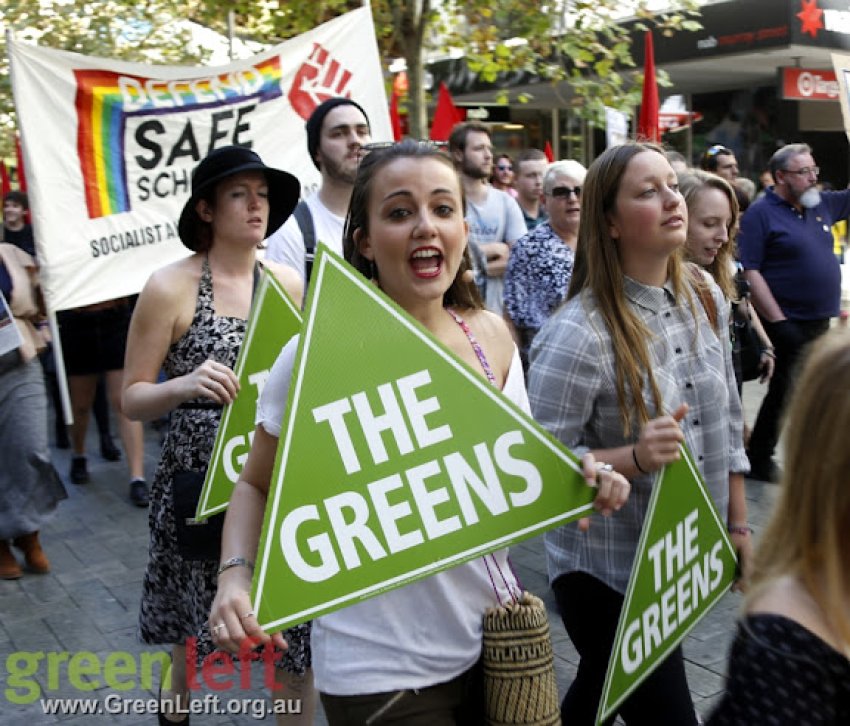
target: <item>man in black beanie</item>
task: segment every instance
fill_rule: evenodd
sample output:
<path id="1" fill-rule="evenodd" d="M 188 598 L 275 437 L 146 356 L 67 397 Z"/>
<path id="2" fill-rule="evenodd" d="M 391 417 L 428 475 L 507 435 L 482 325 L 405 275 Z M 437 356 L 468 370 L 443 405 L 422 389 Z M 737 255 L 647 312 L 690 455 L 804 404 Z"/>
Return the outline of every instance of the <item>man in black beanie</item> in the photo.
<path id="1" fill-rule="evenodd" d="M 308 151 L 312 160 L 321 173 L 322 181 L 318 191 L 301 201 L 288 221 L 268 238 L 266 257 L 289 266 L 301 272 L 306 286 L 309 279 L 314 251 L 319 240 L 341 255 L 343 230 L 359 162 L 361 146 L 371 141 L 368 117 L 360 105 L 347 98 L 337 97 L 325 101 L 317 106 L 306 123 Z"/>

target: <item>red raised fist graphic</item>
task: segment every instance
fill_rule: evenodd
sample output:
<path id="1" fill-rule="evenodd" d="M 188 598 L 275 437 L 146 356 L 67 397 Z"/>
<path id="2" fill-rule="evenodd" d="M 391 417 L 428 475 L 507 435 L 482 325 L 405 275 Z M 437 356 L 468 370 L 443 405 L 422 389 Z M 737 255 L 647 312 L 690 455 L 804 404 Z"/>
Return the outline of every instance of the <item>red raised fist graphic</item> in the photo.
<path id="1" fill-rule="evenodd" d="M 318 105 L 329 98 L 344 96 L 349 98 L 351 94 L 349 89 L 352 73 L 342 67 L 340 63 L 332 58 L 327 50 L 318 43 L 314 43 L 312 52 L 296 73 L 288 98 L 294 110 L 306 121 Z"/>

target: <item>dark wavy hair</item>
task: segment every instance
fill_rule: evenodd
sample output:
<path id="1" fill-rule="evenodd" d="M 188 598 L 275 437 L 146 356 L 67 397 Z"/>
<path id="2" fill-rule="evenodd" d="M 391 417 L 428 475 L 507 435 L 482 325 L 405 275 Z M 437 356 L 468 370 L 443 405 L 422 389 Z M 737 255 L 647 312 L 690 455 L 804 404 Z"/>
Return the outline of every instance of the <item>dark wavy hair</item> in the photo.
<path id="1" fill-rule="evenodd" d="M 394 161 L 407 158 L 418 159 L 436 159 L 457 175 L 453 162 L 446 154 L 430 143 L 407 139 L 390 146 L 371 151 L 363 158 L 358 169 L 343 235 L 343 251 L 345 259 L 366 278 L 379 280 L 379 271 L 373 262 L 362 255 L 354 238 L 355 231 L 361 230 L 361 234 L 369 235 L 369 224 L 368 207 L 374 180 L 381 170 Z M 464 250 L 460 266 L 450 287 L 444 294 L 443 301 L 444 306 L 483 309 L 484 305 L 477 287 L 466 272 L 473 270 L 468 245 Z M 464 215 L 466 210 L 466 204 L 462 186 L 458 177 Z"/>

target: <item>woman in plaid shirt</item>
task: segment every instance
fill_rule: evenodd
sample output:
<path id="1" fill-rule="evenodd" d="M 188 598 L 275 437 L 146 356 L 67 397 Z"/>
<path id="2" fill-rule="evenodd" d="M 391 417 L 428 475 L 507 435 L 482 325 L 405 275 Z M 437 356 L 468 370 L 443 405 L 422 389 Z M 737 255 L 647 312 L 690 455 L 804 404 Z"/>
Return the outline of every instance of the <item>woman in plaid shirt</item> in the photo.
<path id="1" fill-rule="evenodd" d="M 728 306 L 715 282 L 680 261 L 687 232 L 687 208 L 678 189 L 677 177 L 659 147 L 631 143 L 607 150 L 591 165 L 583 187 L 581 219 L 575 266 L 566 303 L 547 322 L 536 337 L 530 355 L 529 396 L 534 417 L 579 456 L 589 451 L 632 480 L 631 497 L 620 511 L 582 532 L 572 523 L 545 535 L 549 575 L 565 625 L 581 657 L 576 677 L 562 704 L 562 720 L 572 726 L 593 723 L 636 548 L 657 470 L 679 458 L 679 443 L 686 442 L 720 511 L 726 513 L 733 541 L 746 562 L 749 545 L 743 478 L 749 467 L 742 445 L 742 419 L 728 336 L 714 331 L 728 331 Z M 696 719 L 685 676 L 681 648 L 677 648 L 619 709 L 627 724 L 696 724 Z"/>

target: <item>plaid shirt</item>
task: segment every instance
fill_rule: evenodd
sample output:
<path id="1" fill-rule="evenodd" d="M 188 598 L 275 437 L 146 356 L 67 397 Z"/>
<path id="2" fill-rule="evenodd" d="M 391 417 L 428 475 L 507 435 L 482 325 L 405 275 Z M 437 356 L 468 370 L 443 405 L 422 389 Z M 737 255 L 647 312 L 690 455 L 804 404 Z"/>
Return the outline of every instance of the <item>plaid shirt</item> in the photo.
<path id="1" fill-rule="evenodd" d="M 650 349 L 654 375 L 661 394 L 664 412 L 655 412 L 650 388 L 645 384 L 643 394 L 651 418 L 673 411 L 685 402 L 690 408 L 681 424 L 688 447 L 723 518 L 726 514 L 729 496 L 728 473 L 750 470 L 742 442 L 742 412 L 734 375 L 728 334 L 717 337 L 698 298 L 694 295 L 697 323 L 685 301 L 677 305 L 669 282 L 662 288 L 647 286 L 626 277 L 624 291 L 633 308 L 653 334 Z M 529 397 L 534 418 L 579 456 L 591 449 L 613 448 L 634 443 L 640 430 L 633 418 L 633 437 L 624 437 L 617 398 L 614 353 L 610 335 L 592 294 L 587 291 L 568 302 L 549 319 L 535 339 L 531 352 Z M 571 571 L 586 571 L 621 593 L 625 593 L 654 478 L 650 475 L 633 478 L 629 502 L 613 516 L 595 518 L 587 534 L 579 531 L 575 522 L 546 533 L 546 549 L 550 581 Z M 711 285 L 722 332 L 728 330 L 729 305 L 716 285 Z"/>

